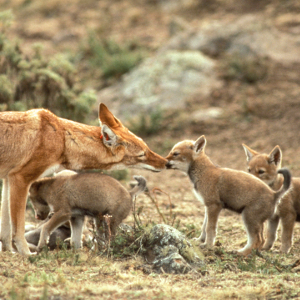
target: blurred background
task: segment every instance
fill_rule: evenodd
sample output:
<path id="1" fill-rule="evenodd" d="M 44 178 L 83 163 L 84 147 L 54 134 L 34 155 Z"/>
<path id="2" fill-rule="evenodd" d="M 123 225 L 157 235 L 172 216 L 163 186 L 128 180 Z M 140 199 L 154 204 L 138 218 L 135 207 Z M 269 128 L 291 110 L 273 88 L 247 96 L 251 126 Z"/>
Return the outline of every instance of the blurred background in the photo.
<path id="1" fill-rule="evenodd" d="M 280 145 L 283 152 L 283 165 L 289 167 L 295 175 L 299 175 L 300 157 L 299 131 L 300 127 L 300 2 L 296 0 L 210 0 L 64 0 L 2 0 L 0 4 L 0 110 L 26 110 L 30 108 L 46 107 L 59 116 L 97 126 L 97 110 L 100 102 L 105 103 L 114 114 L 135 133 L 144 138 L 152 149 L 165 156 L 174 144 L 183 139 L 195 139 L 205 133 L 208 142 L 207 151 L 213 161 L 223 166 L 246 170 L 246 159 L 241 144 L 245 143 L 256 151 L 269 153 L 275 145 Z"/>

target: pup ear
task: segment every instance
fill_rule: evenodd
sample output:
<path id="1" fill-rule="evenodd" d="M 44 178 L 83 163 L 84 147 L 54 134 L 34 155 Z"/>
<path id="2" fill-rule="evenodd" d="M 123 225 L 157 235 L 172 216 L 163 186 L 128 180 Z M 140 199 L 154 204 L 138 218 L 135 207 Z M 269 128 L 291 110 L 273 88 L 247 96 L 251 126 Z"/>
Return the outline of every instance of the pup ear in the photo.
<path id="1" fill-rule="evenodd" d="M 274 163 L 276 164 L 274 165 L 279 165 L 279 166 L 281 165 L 282 157 L 282 153 L 280 148 L 277 144 L 277 146 L 275 146 L 273 150 L 270 153 L 268 157 L 268 162 L 269 164 Z"/>
<path id="2" fill-rule="evenodd" d="M 203 135 L 197 139 L 194 144 L 194 151 L 198 154 L 203 151 L 203 153 L 206 145 L 206 140 L 204 135 Z"/>
<path id="3" fill-rule="evenodd" d="M 100 103 L 99 108 L 99 117 L 100 125 L 105 124 L 112 128 L 116 128 L 124 125 L 113 115 L 103 103 Z"/>
<path id="4" fill-rule="evenodd" d="M 106 125 L 103 125 L 101 129 L 102 134 L 103 138 L 103 142 L 105 146 L 109 147 L 113 147 L 118 145 L 118 138 L 116 134 Z"/>
<path id="5" fill-rule="evenodd" d="M 247 159 L 248 162 L 255 156 L 259 154 L 255 151 L 251 149 L 251 148 L 244 144 L 241 145 L 243 146 Z"/>

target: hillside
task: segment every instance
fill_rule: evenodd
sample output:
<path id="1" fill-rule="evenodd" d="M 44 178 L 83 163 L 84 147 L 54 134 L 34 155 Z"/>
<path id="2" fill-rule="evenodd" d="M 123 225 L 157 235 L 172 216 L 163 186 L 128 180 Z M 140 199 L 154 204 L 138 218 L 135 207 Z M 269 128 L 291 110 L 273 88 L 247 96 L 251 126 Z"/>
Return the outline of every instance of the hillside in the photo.
<path id="1" fill-rule="evenodd" d="M 28 56 L 32 55 L 34 43 L 42 44 L 42 53 L 49 58 L 62 52 L 77 66 L 74 86 L 84 90 L 95 89 L 97 94 L 97 103 L 91 108 L 90 123 L 96 124 L 98 102 L 103 102 L 134 132 L 142 137 L 152 149 L 166 156 L 174 144 L 184 139 L 195 139 L 204 134 L 207 139 L 206 152 L 217 165 L 246 171 L 246 157 L 242 146 L 242 142 L 259 152 L 269 152 L 278 144 L 283 151 L 283 166 L 289 167 L 293 176 L 300 176 L 300 2 L 296 0 L 254 0 L 250 1 L 216 0 L 211 1 L 199 0 L 63 0 L 11 0 L 0 3 L 0 10 L 11 9 L 15 19 L 7 34 L 12 39 L 20 39 L 21 50 Z M 41 254 L 30 260 L 14 254 L 2 253 L 0 257 L 4 290 L 0 295 L 4 299 L 100 299 L 234 299 L 296 299 L 300 297 L 299 282 L 299 265 L 295 264 L 300 254 L 300 225 L 295 224 L 294 245 L 289 255 L 280 253 L 281 227 L 274 248 L 261 256 L 255 255 L 242 260 L 233 252 L 246 244 L 246 235 L 241 216 L 225 210 L 220 214 L 216 247 L 212 250 L 203 250 L 206 266 L 202 273 L 182 275 L 156 274 L 138 251 L 125 259 L 100 256 L 85 249 L 76 254 L 65 251 Z M 164 215 L 175 214 L 181 229 L 190 238 L 199 236 L 204 216 L 204 206 L 194 197 L 189 179 L 181 172 L 166 170 L 157 174 L 130 168 L 127 181 L 135 174 L 141 174 L 147 179 L 149 188 L 158 187 L 163 192 L 157 194 L 159 207 Z M 125 73 L 117 68 L 111 75 L 93 51 L 106 49 L 123 54 L 132 62 Z M 141 195 L 137 201 L 143 224 L 163 221 L 149 197 Z M 154 104 L 143 100 L 140 91 L 155 92 Z M 133 217 L 128 217 L 125 223 L 133 225 Z M 153 80 L 154 84 L 142 85 L 148 80 Z M 181 69 L 173 68 L 173 62 L 178 65 Z M 33 220 L 30 212 L 27 220 Z M 183 60 L 181 54 L 187 55 Z"/>

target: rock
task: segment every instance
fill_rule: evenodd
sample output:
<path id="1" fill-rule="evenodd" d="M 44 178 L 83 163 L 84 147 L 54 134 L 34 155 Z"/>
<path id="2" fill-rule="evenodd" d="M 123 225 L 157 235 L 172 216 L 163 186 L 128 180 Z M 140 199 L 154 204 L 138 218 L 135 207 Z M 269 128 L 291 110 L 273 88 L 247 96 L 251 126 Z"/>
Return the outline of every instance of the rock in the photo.
<path id="1" fill-rule="evenodd" d="M 300 61 L 299 55 L 300 47 L 300 36 L 279 30 L 271 23 L 259 15 L 255 14 L 247 14 L 231 22 L 216 21 L 204 24 L 200 27 L 189 30 L 171 39 L 163 48 L 164 51 L 171 50 L 198 50 L 211 57 L 219 57 L 224 54 L 233 54 L 237 53 L 244 56 L 251 55 L 263 57 L 268 57 L 273 60 L 287 63 Z M 293 18 L 289 16 L 288 18 L 293 25 L 298 24 L 298 16 L 293 16 Z M 277 20 L 278 24 L 287 23 L 287 20 Z"/>
<path id="2" fill-rule="evenodd" d="M 216 78 L 215 65 L 215 61 L 198 51 L 183 51 L 171 50 L 159 54 L 154 57 L 146 59 L 143 63 L 128 74 L 124 76 L 122 82 L 112 87 L 102 90 L 98 95 L 99 102 L 101 101 L 107 104 L 112 110 L 116 114 L 123 120 L 129 119 L 136 115 L 137 112 L 149 114 L 155 112 L 159 109 L 163 111 L 176 107 L 177 109 L 185 107 L 185 101 L 190 95 L 197 94 L 202 96 L 206 96 L 215 88 L 220 86 L 220 81 Z"/>
<path id="3" fill-rule="evenodd" d="M 215 107 L 211 107 L 209 108 L 195 111 L 191 116 L 191 120 L 196 122 L 200 121 L 204 121 L 210 119 L 215 119 L 221 117 L 224 111 L 222 108 Z"/>
<path id="4" fill-rule="evenodd" d="M 148 234 L 146 234 L 144 241 L 144 246 L 147 251 L 146 259 L 153 264 L 153 269 L 160 274 L 162 272 L 178 274 L 183 274 L 188 272 L 195 271 L 199 268 L 204 266 L 203 256 L 199 249 L 194 248 L 184 235 L 176 229 L 168 225 L 162 224 L 154 226 Z"/>

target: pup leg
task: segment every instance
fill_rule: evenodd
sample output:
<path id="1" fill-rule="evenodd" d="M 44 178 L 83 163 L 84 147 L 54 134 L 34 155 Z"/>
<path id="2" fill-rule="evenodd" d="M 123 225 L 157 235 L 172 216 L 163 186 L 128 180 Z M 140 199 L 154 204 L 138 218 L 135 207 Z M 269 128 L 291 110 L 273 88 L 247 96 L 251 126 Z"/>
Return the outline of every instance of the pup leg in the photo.
<path id="1" fill-rule="evenodd" d="M 242 215 L 246 230 L 248 237 L 248 241 L 244 248 L 238 250 L 238 253 L 245 256 L 249 255 L 251 253 L 252 249 L 259 249 L 263 242 L 262 234 L 263 228 L 263 222 L 257 219 L 253 220 L 253 216 L 258 215 L 254 212 L 246 209 L 245 208 L 242 214 Z"/>
<path id="2" fill-rule="evenodd" d="M 281 219 L 282 225 L 282 239 L 281 252 L 288 253 L 292 245 L 293 232 L 295 223 L 296 221 L 296 217 L 297 217 L 295 213 L 292 213 L 288 214 Z"/>
<path id="3" fill-rule="evenodd" d="M 205 243 L 206 238 L 206 234 L 207 218 L 207 209 L 205 206 L 205 215 L 201 231 L 201 234 L 199 238 L 196 238 L 193 240 L 200 241 L 201 243 Z"/>
<path id="4" fill-rule="evenodd" d="M 71 212 L 59 211 L 53 214 L 53 215 L 42 227 L 40 238 L 37 249 L 38 252 L 42 250 L 42 249 L 46 244 L 49 237 L 52 231 L 56 229 L 57 227 L 70 220 L 71 218 Z"/>
<path id="5" fill-rule="evenodd" d="M 24 236 L 25 232 L 25 219 L 26 201 L 30 183 L 26 180 L 20 175 L 11 175 L 8 179 L 10 198 L 9 196 L 12 230 L 12 238 L 13 242 L 16 247 L 17 251 L 22 255 L 30 255 L 31 253 L 28 246 Z M 3 246 L 9 247 L 7 243 Z"/>
<path id="6" fill-rule="evenodd" d="M 9 192 L 8 179 L 6 178 L 7 179 L 3 179 L 2 192 L 2 199 L 1 220 L 1 227 L 0 240 L 2 243 L 2 251 L 12 251 L 12 247 L 11 226 L 10 214 L 9 203 Z"/>
<path id="7" fill-rule="evenodd" d="M 216 204 L 215 204 L 208 206 L 206 209 L 207 220 L 206 225 L 206 230 L 205 230 L 207 235 L 206 239 L 206 243 L 203 244 L 203 246 L 212 247 L 214 244 L 216 235 L 217 223 L 219 215 L 222 209 L 222 205 Z"/>
<path id="8" fill-rule="evenodd" d="M 81 246 L 82 233 L 83 229 L 84 220 L 84 216 L 77 216 L 71 218 L 71 245 L 76 249 L 80 248 Z"/>
<path id="9" fill-rule="evenodd" d="M 268 220 L 267 235 L 267 239 L 263 247 L 263 250 L 270 250 L 273 246 L 274 243 L 276 239 L 276 234 L 279 222 L 279 216 L 275 214 Z"/>

